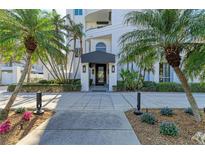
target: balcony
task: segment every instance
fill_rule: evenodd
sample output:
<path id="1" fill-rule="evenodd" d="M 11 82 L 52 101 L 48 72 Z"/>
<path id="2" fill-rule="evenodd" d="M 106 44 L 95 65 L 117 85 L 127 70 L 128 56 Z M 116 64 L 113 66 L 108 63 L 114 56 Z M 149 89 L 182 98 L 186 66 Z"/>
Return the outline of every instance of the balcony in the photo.
<path id="1" fill-rule="evenodd" d="M 92 13 L 99 11 L 101 9 L 86 9 L 85 12 L 85 16 L 86 16 Z"/>
<path id="2" fill-rule="evenodd" d="M 111 24 L 109 25 L 103 26 L 95 28 L 88 29 L 86 32 L 86 39 L 95 38 L 93 37 L 98 37 L 107 36 L 112 34 L 112 25 Z"/>
<path id="3" fill-rule="evenodd" d="M 112 24 L 112 15 L 111 10 L 105 9 L 103 10 L 99 10 L 92 13 L 91 13 L 85 17 L 85 26 L 86 30 L 94 28 L 97 28 Z"/>
<path id="4" fill-rule="evenodd" d="M 85 30 L 87 35 L 90 36 L 91 33 L 96 33 L 98 31 L 102 31 L 100 32 L 104 31 L 104 29 L 111 26 L 112 24 L 112 13 L 110 9 L 103 9 L 99 10 L 92 10 L 92 14 L 90 11 L 89 13 L 85 18 Z"/>

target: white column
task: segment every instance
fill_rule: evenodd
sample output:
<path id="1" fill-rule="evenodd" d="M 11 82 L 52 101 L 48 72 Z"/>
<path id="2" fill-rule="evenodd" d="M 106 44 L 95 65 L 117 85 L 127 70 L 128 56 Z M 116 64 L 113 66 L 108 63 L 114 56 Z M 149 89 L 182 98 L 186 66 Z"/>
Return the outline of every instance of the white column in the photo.
<path id="1" fill-rule="evenodd" d="M 117 67 L 116 63 L 109 63 L 109 91 L 113 91 L 113 86 L 116 86 L 117 84 Z"/>
<path id="2" fill-rule="evenodd" d="M 81 87 L 82 85 L 81 91 L 89 91 L 89 64 L 87 63 L 82 63 L 81 68 Z"/>
<path id="3" fill-rule="evenodd" d="M 19 80 L 21 76 L 21 67 L 17 66 L 13 66 L 12 69 L 12 83 L 18 83 Z"/>
<path id="4" fill-rule="evenodd" d="M 154 70 L 155 68 L 154 77 L 154 82 L 158 83 L 159 81 L 159 62 L 158 62 L 154 64 Z"/>

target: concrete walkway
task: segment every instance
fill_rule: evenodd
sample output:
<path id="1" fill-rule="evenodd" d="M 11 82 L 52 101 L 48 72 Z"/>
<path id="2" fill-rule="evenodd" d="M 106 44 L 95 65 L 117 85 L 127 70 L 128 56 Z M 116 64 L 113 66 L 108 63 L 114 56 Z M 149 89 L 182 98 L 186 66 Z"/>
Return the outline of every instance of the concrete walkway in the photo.
<path id="1" fill-rule="evenodd" d="M 68 110 L 79 110 L 83 111 L 92 110 L 98 110 L 102 111 L 107 110 L 112 110 L 125 111 L 131 109 L 132 107 L 136 107 L 137 102 L 136 100 L 137 94 L 132 92 L 122 93 L 116 93 L 96 92 L 90 93 L 74 92 L 74 93 L 44 94 L 42 99 L 43 101 L 43 105 L 45 108 L 52 109 L 57 111 Z M 173 108 L 185 108 L 189 106 L 185 93 L 168 93 L 142 92 L 142 108 L 161 108 L 167 106 Z M 19 94 L 12 108 L 17 108 L 23 106 L 29 108 L 35 108 L 36 104 L 36 95 L 31 93 L 23 94 Z M 194 96 L 200 108 L 205 107 L 205 94 L 195 93 Z M 10 93 L 1 94 L 0 101 L 0 108 L 3 108 L 7 102 L 10 95 Z"/>
<path id="2" fill-rule="evenodd" d="M 97 92 L 89 93 L 76 92 L 72 93 L 46 94 L 43 95 L 43 106 L 46 108 L 55 110 L 56 114 L 48 121 L 43 124 L 24 138 L 19 144 L 92 144 L 139 144 L 138 139 L 131 127 L 123 112 L 128 110 L 136 106 L 136 93 L 132 92 L 122 93 L 113 93 Z M 142 108 L 159 108 L 167 106 L 174 108 L 185 108 L 189 106 L 189 104 L 184 93 L 142 93 Z M 35 94 L 30 94 L 20 94 L 12 108 L 16 108 L 22 106 L 31 108 L 35 108 Z M 193 94 L 200 108 L 205 107 L 205 94 Z M 11 93 L 3 93 L 0 102 L 0 108 L 4 107 Z"/>
<path id="3" fill-rule="evenodd" d="M 135 134 L 130 125 L 123 112 L 117 111 L 69 111 L 65 112 L 58 111 L 51 119 L 51 120 L 45 123 L 41 126 L 28 135 L 22 140 L 17 144 L 26 144 L 61 145 L 72 144 L 83 145 L 108 145 L 112 144 L 117 145 L 125 145 L 140 144 Z"/>

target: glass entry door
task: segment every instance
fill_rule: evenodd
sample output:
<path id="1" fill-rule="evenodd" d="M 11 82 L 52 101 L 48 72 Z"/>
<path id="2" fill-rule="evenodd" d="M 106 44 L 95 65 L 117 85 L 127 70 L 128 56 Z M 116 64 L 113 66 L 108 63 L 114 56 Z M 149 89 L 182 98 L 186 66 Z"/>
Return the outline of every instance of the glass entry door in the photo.
<path id="1" fill-rule="evenodd" d="M 106 64 L 96 64 L 96 85 L 105 85 L 106 83 Z"/>

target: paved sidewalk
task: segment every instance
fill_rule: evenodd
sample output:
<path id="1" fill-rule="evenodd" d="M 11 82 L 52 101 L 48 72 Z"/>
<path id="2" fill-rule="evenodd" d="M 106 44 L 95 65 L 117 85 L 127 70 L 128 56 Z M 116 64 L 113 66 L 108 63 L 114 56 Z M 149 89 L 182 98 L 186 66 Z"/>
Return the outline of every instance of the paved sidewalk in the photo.
<path id="1" fill-rule="evenodd" d="M 59 111 L 51 118 L 51 120 L 45 123 L 40 127 L 36 129 L 17 144 L 32 144 L 55 145 L 64 145 L 68 144 L 87 145 L 108 145 L 112 144 L 117 145 L 123 145 L 140 144 L 135 134 L 123 112 L 117 111 L 63 111 L 65 112 Z"/>
<path id="2" fill-rule="evenodd" d="M 132 107 L 136 107 L 137 101 L 137 94 L 133 92 L 122 93 L 120 92 L 113 93 L 97 92 L 90 93 L 76 92 L 71 93 L 48 94 L 44 93 L 42 99 L 43 101 L 43 107 L 50 109 L 57 110 L 55 111 L 62 110 L 79 110 L 83 111 L 92 110 L 98 110 L 102 111 L 107 110 L 114 110 L 125 111 L 131 109 Z M 141 103 L 142 101 L 142 108 L 161 108 L 167 106 L 173 108 L 185 108 L 189 106 L 189 104 L 186 98 L 185 93 L 166 93 L 146 92 L 142 92 Z M 36 95 L 31 93 L 19 94 L 12 108 L 17 108 L 22 106 L 31 108 L 35 108 L 36 104 Z M 194 96 L 200 108 L 205 107 L 205 94 L 195 93 Z M 10 95 L 10 93 L 1 94 L 0 101 L 0 108 L 3 108 L 7 102 Z"/>
<path id="3" fill-rule="evenodd" d="M 118 92 L 114 93 L 96 92 L 90 93 L 75 92 L 71 93 L 47 94 L 43 94 L 43 107 L 55 110 L 57 112 L 46 124 L 46 122 L 25 137 L 19 144 L 87 144 L 123 144 L 140 144 L 138 139 L 131 127 L 123 112 L 128 110 L 136 106 L 136 93 L 132 92 L 122 93 Z M 189 104 L 184 93 L 148 93 L 142 92 L 142 108 L 159 108 L 167 106 L 174 108 L 184 108 L 189 106 Z M 14 109 L 21 106 L 34 108 L 36 103 L 35 99 L 35 94 L 25 94 L 21 93 L 18 97 L 13 106 Z M 205 94 L 193 94 L 200 108 L 205 107 Z M 4 107 L 11 93 L 4 93 L 0 99 L 0 108 Z"/>

